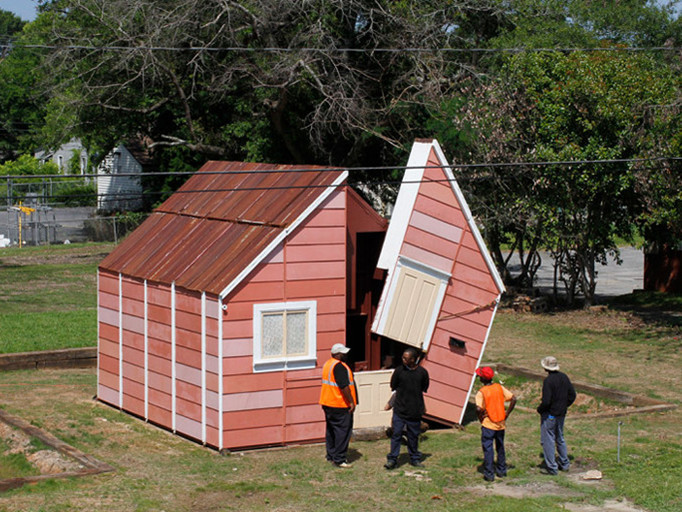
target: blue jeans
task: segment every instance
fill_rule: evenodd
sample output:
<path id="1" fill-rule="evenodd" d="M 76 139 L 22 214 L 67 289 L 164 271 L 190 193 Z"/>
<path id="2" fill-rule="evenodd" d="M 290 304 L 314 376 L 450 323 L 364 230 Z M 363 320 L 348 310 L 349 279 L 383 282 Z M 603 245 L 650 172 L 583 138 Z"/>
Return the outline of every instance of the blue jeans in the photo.
<path id="1" fill-rule="evenodd" d="M 484 476 L 492 480 L 497 472 L 498 475 L 505 475 L 507 470 L 504 442 L 505 430 L 492 430 L 481 426 L 481 441 L 484 457 L 484 465 L 483 463 Z M 494 464 L 494 460 L 493 443 L 497 454 L 497 465 Z"/>
<path id="2" fill-rule="evenodd" d="M 541 440 L 546 468 L 549 472 L 556 473 L 559 469 L 568 471 L 570 464 L 567 452 L 567 447 L 563 433 L 565 416 L 542 415 L 541 420 Z M 558 455 L 555 455 L 555 450 Z"/>
<path id="3" fill-rule="evenodd" d="M 412 421 L 401 417 L 394 412 L 392 419 L 392 428 L 391 447 L 390 452 L 387 456 L 388 461 L 396 462 L 400 452 L 403 431 L 405 430 L 407 435 L 407 445 L 411 463 L 420 462 L 422 458 L 422 454 L 418 449 L 418 441 L 421 423 L 420 420 Z"/>

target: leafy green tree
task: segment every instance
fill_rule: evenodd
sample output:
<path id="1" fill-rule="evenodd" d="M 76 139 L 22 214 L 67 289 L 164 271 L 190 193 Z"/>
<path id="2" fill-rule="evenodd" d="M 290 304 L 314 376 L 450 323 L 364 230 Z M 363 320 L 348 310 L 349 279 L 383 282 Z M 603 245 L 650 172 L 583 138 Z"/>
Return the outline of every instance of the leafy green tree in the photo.
<path id="1" fill-rule="evenodd" d="M 41 61 L 40 51 L 32 48 L 26 48 L 26 45 L 44 42 L 41 37 L 37 37 L 32 24 L 25 25 L 20 19 L 22 29 L 12 33 L 11 43 L 7 44 L 0 60 L 0 111 L 3 115 L 0 119 L 0 162 L 14 158 L 23 153 L 30 153 L 38 149 L 41 139 L 38 135 L 42 126 L 45 113 L 46 93 L 38 87 L 41 75 L 40 67 Z M 0 31 L 0 44 L 2 44 L 2 36 Z"/>
<path id="2" fill-rule="evenodd" d="M 594 299 L 598 263 L 606 263 L 608 255 L 618 260 L 616 237 L 631 238 L 635 220 L 647 210 L 646 202 L 653 194 L 643 195 L 641 165 L 636 162 L 594 163 L 605 160 L 629 160 L 647 156 L 661 149 L 652 133 L 660 133 L 661 107 L 674 103 L 679 93 L 679 80 L 669 67 L 661 66 L 660 60 L 649 55 L 626 52 L 528 52 L 509 58 L 500 79 L 487 85 L 457 111 L 453 125 L 461 131 L 471 131 L 467 150 L 485 162 L 577 162 L 571 165 L 495 167 L 469 175 L 473 194 L 481 204 L 477 208 L 486 227 L 485 232 L 498 265 L 505 269 L 499 244 L 511 240 L 515 248 L 527 247 L 527 275 L 531 276 L 535 262 L 531 253 L 541 247 L 552 251 L 558 266 L 557 278 L 563 282 L 571 302 L 580 291 L 589 305 Z M 647 174 L 658 178 L 661 174 Z"/>

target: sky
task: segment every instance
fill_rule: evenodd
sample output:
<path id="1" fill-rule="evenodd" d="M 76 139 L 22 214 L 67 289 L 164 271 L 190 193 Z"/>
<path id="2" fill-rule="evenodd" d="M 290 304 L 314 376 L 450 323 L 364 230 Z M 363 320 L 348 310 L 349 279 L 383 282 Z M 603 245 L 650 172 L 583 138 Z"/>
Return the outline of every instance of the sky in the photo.
<path id="1" fill-rule="evenodd" d="M 33 21 L 36 16 L 36 4 L 34 0 L 0 0 L 0 9 L 12 12 L 23 20 L 26 21 Z"/>

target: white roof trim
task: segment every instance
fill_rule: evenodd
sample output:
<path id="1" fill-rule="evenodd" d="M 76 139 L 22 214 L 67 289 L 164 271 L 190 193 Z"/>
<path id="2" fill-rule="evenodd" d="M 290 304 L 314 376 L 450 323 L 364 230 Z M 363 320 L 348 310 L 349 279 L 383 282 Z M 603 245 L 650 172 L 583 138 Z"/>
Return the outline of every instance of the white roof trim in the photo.
<path id="1" fill-rule="evenodd" d="M 463 195 L 457 183 L 453 172 L 437 140 L 429 142 L 414 142 L 405 173 L 400 187 L 394 210 L 393 216 L 390 221 L 377 266 L 382 269 L 390 269 L 396 265 L 398 257 L 405 235 L 429 157 L 432 147 L 449 181 L 450 185 L 471 230 L 481 253 L 500 293 L 505 292 L 505 287 Z"/>
<path id="2" fill-rule="evenodd" d="M 343 171 L 335 181 L 331 184 L 304 210 L 300 216 L 285 229 L 258 255 L 254 258 L 250 264 L 246 266 L 238 276 L 224 288 L 218 297 L 222 300 L 233 290 L 263 261 L 267 258 L 284 239 L 308 218 L 320 205 L 323 202 L 345 181 L 348 176 L 348 171 Z"/>
<path id="3" fill-rule="evenodd" d="M 489 252 L 481 234 L 472 215 L 465 198 L 455 178 L 453 171 L 443 153 L 438 141 L 434 139 L 432 144 L 438 158 L 443 166 L 445 172 L 448 177 L 450 185 L 458 200 L 461 208 L 470 227 L 479 249 L 483 256 L 490 272 L 500 293 L 503 293 L 506 289 Z"/>
<path id="4" fill-rule="evenodd" d="M 412 147 L 406 168 L 386 234 L 380 255 L 376 267 L 387 270 L 393 268 L 396 264 L 418 193 L 420 184 L 424 174 L 426 164 L 431 148 L 431 143 L 415 142 Z"/>

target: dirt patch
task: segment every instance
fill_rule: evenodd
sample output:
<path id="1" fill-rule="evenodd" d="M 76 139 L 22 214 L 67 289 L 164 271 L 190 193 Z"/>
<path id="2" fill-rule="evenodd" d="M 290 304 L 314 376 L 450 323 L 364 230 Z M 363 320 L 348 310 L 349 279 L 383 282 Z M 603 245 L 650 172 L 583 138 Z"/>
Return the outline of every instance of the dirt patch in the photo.
<path id="1" fill-rule="evenodd" d="M 647 512 L 642 509 L 635 506 L 627 500 L 620 501 L 616 500 L 606 500 L 603 504 L 597 506 L 586 504 L 565 503 L 561 505 L 567 510 L 574 512 Z"/>
<path id="2" fill-rule="evenodd" d="M 6 453 L 13 454 L 18 453 L 23 455 L 31 464 L 39 470 L 41 474 L 56 474 L 66 472 L 79 471 L 85 468 L 82 465 L 64 456 L 55 450 L 45 449 L 41 449 L 37 450 L 32 444 L 30 437 L 20 430 L 11 427 L 0 421 L 0 439 L 4 439 L 9 448 Z"/>

